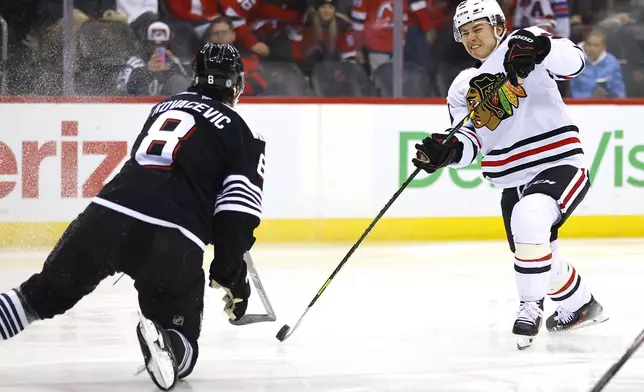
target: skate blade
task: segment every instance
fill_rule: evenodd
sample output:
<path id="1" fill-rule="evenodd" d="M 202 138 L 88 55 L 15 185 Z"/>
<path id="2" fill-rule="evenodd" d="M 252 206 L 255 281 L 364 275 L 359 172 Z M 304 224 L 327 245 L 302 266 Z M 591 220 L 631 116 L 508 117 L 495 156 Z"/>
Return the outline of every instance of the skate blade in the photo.
<path id="1" fill-rule="evenodd" d="M 134 370 L 133 374 L 136 376 L 138 376 L 145 372 L 147 368 L 145 367 L 147 366 L 143 365 Z"/>
<path id="2" fill-rule="evenodd" d="M 142 335 L 151 354 L 151 358 L 146 367 L 151 373 L 160 388 L 167 391 L 173 388 L 176 382 L 176 372 L 173 361 L 169 353 L 163 350 L 165 347 L 165 343 L 152 322 L 139 313 L 140 325 L 140 330 Z"/>
<path id="3" fill-rule="evenodd" d="M 535 340 L 535 336 L 534 336 L 515 335 L 517 336 L 517 349 L 520 350 L 524 350 L 530 347 L 534 341 Z"/>

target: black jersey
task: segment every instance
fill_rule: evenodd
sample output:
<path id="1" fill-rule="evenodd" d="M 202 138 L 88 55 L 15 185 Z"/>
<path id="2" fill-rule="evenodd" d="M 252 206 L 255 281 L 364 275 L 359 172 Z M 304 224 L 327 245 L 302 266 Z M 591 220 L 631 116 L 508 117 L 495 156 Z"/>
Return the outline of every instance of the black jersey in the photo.
<path id="1" fill-rule="evenodd" d="M 153 107 L 145 124 L 132 149 L 130 158 L 119 173 L 100 192 L 95 202 L 139 219 L 162 226 L 177 228 L 202 248 L 214 241 L 213 236 L 218 214 L 225 212 L 234 212 L 246 226 L 243 231 L 252 236 L 252 231 L 259 224 L 262 208 L 265 142 L 261 136 L 252 132 L 240 116 L 230 106 L 193 92 L 186 92 L 171 97 Z"/>

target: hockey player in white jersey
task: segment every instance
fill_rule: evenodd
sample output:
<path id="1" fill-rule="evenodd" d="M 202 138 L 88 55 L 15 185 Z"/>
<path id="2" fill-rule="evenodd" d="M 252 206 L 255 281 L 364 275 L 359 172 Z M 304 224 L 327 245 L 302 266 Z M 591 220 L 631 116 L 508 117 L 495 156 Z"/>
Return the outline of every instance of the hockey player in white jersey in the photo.
<path id="1" fill-rule="evenodd" d="M 470 110 L 480 104 L 473 118 L 443 145 L 445 134 L 434 134 L 416 145 L 418 152 L 412 163 L 430 173 L 447 166 L 461 168 L 470 165 L 481 151 L 483 176 L 502 191 L 501 208 L 508 240 L 514 256 L 514 268 L 520 303 L 513 329 L 519 350 L 528 347 L 539 331 L 542 322 L 544 299 L 548 295 L 559 307 L 546 321 L 548 331 L 568 330 L 605 320 L 601 308 L 573 266 L 562 259 L 557 246 L 558 230 L 586 195 L 590 185 L 578 129 L 570 118 L 556 84 L 556 80 L 567 80 L 580 74 L 584 67 L 584 53 L 568 39 L 554 36 L 535 26 L 510 33 L 506 31 L 503 12 L 495 0 L 466 0 L 458 5 L 454 18 L 455 40 L 462 43 L 469 54 L 478 60 L 476 66 L 462 71 L 453 82 L 448 93 L 448 107 L 454 125 L 467 115 Z M 509 81 L 496 92 L 491 90 L 505 71 Z M 488 102 L 482 102 L 488 94 L 493 94 Z"/>

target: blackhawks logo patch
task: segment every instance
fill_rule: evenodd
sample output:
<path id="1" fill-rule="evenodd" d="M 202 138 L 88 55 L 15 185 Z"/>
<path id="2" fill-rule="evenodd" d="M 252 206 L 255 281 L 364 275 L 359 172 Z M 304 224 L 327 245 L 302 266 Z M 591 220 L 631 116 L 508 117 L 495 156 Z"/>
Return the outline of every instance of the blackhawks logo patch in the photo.
<path id="1" fill-rule="evenodd" d="M 494 92 L 491 99 L 476 111 L 472 119 L 473 124 L 477 128 L 486 127 L 493 132 L 502 121 L 512 116 L 520 104 L 520 98 L 526 98 L 527 94 L 522 86 L 513 86 L 508 80 L 498 92 Z M 496 81 L 500 74 L 494 75 L 483 73 L 471 79 L 469 84 L 470 88 L 467 93 L 466 98 L 468 105 L 468 109 L 471 110 L 479 104 L 480 104 L 484 97 L 491 93 L 494 87 Z"/>

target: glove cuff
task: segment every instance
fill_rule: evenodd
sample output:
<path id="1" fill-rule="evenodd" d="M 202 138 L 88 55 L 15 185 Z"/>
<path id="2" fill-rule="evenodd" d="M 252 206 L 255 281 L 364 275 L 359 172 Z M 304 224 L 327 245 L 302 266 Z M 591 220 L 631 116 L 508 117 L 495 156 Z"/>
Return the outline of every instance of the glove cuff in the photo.
<path id="1" fill-rule="evenodd" d="M 540 50 L 536 57 L 535 62 L 537 64 L 541 64 L 545 59 L 550 52 L 551 50 L 551 41 L 549 37 L 545 36 L 539 36 L 537 37 L 536 38 L 538 43 L 539 41 Z"/>
<path id="2" fill-rule="evenodd" d="M 223 284 L 211 275 L 209 278 L 210 282 L 209 286 L 214 289 L 223 289 L 229 292 L 233 297 L 240 298 L 248 298 L 250 295 L 250 285 L 248 280 L 246 276 L 245 276 L 238 281 L 231 284 Z"/>
<path id="3" fill-rule="evenodd" d="M 451 152 L 448 158 L 447 165 L 454 163 L 460 162 L 464 150 L 464 146 L 462 142 L 458 138 L 455 134 L 447 141 L 446 145 L 450 147 Z M 432 139 L 436 140 L 438 142 L 442 142 L 451 130 L 451 129 L 446 130 L 447 133 L 436 133 L 431 135 Z"/>
<path id="4" fill-rule="evenodd" d="M 464 145 L 458 138 L 455 146 L 453 150 L 454 152 L 449 162 L 449 164 L 456 163 L 460 162 L 462 158 L 464 149 Z"/>
<path id="5" fill-rule="evenodd" d="M 217 282 L 217 281 L 212 278 L 210 278 L 210 282 L 209 286 L 214 289 L 222 289 L 225 287 L 221 285 Z"/>

